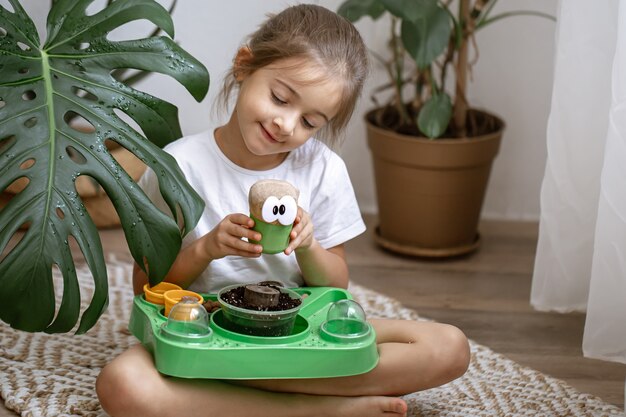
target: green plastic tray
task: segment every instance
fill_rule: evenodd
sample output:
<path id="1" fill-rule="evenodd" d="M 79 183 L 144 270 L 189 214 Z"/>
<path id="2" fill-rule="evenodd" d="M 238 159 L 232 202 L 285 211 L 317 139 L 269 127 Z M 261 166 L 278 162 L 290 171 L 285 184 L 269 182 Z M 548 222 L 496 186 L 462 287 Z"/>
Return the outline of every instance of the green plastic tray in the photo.
<path id="1" fill-rule="evenodd" d="M 218 310 L 211 314 L 212 335 L 202 342 L 188 341 L 170 336 L 160 329 L 167 320 L 163 313 L 163 306 L 147 302 L 142 294 L 135 297 L 129 325 L 129 329 L 153 355 L 156 367 L 163 374 L 185 378 L 237 379 L 320 378 L 354 375 L 368 372 L 376 366 L 378 359 L 375 333 L 372 328 L 367 336 L 354 340 L 333 339 L 320 334 L 320 327 L 326 319 L 327 312 L 333 302 L 353 298 L 347 290 L 329 287 L 302 287 L 293 290 L 302 295 L 307 295 L 298 314 L 293 331 L 290 336 L 274 337 L 250 336 L 232 332 L 222 327 L 222 311 Z M 217 300 L 217 294 L 202 294 L 205 299 Z"/>

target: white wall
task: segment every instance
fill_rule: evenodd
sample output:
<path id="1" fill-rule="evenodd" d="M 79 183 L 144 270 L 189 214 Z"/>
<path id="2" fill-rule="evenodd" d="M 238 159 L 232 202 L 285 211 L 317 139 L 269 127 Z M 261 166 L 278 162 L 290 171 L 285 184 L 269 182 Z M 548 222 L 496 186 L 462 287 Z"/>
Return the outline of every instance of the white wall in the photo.
<path id="1" fill-rule="evenodd" d="M 518 16 L 499 21 L 481 31 L 477 37 L 480 50 L 480 58 L 474 72 L 474 82 L 470 89 L 470 100 L 476 106 L 486 108 L 498 113 L 506 122 L 507 128 L 504 135 L 500 154 L 495 161 L 483 212 L 484 217 L 510 219 L 539 220 L 539 195 L 545 167 L 546 153 L 546 129 L 552 91 L 553 74 L 555 22 L 538 17 Z M 512 10 L 531 10 L 542 11 L 556 16 L 557 0 L 500 0 L 495 12 L 504 12 Z"/>
<path id="2" fill-rule="evenodd" d="M 521 16 L 504 19 L 478 33 L 479 59 L 473 70 L 474 80 L 469 89 L 470 102 L 475 106 L 488 109 L 500 115 L 507 125 L 500 153 L 494 165 L 484 208 L 484 217 L 510 219 L 539 219 L 539 192 L 545 164 L 545 133 L 551 95 L 555 23 L 542 18 Z M 296 1 L 276 0 L 233 0 L 228 2 L 199 0 L 180 0 L 174 15 L 177 42 L 207 66 L 212 78 L 209 96 L 199 105 L 175 82 L 163 76 L 152 77 L 138 87 L 174 103 L 179 107 L 183 133 L 190 134 L 206 129 L 212 116 L 211 105 L 220 88 L 222 75 L 229 66 L 237 48 L 249 33 L 255 30 L 267 12 L 276 12 Z M 373 70 L 356 113 L 348 129 L 346 140 L 341 152 L 348 166 L 362 211 L 373 213 L 376 209 L 375 194 L 369 152 L 367 148 L 362 114 L 372 106 L 369 99 L 371 90 L 385 80 L 383 71 L 373 64 Z M 364 19 L 356 24 L 369 48 L 383 52 L 387 34 L 385 23 Z M 512 10 L 539 10 L 555 15 L 557 0 L 501 0 L 494 10 L 495 14 Z M 39 26 L 43 28 L 42 0 L 23 0 L 27 12 L 33 12 Z M 147 25 L 140 23 L 127 28 L 127 33 L 139 35 L 146 33 Z M 341 0 L 312 0 L 335 11 Z M 170 0 L 160 0 L 166 7 Z M 6 4 L 7 0 L 0 0 L 0 4 Z"/>

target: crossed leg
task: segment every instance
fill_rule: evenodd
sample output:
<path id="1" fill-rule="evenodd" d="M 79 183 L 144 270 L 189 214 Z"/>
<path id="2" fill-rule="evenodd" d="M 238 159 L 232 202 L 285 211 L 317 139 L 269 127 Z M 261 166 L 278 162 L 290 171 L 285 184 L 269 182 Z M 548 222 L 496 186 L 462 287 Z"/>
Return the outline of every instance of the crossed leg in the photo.
<path id="1" fill-rule="evenodd" d="M 120 355 L 104 368 L 97 380 L 96 389 L 103 407 L 112 417 L 171 416 L 179 415 L 194 416 L 238 416 L 305 417 L 309 416 L 364 417 L 405 415 L 408 407 L 403 400 L 392 396 L 436 386 L 462 375 L 470 361 L 466 337 L 456 328 L 441 324 L 391 320 L 373 320 L 372 324 L 377 332 L 380 360 L 375 369 L 366 374 L 329 379 L 257 380 L 241 381 L 237 385 L 216 380 L 188 380 L 163 376 L 156 370 L 151 356 L 142 346 L 137 345 Z"/>
<path id="2" fill-rule="evenodd" d="M 397 320 L 369 320 L 376 332 L 380 359 L 378 364 L 371 372 L 353 376 L 333 378 L 331 383 L 326 379 L 285 379 L 240 381 L 241 385 L 279 392 L 292 392 L 321 395 L 339 395 L 346 396 L 375 395 L 398 396 L 442 385 L 464 374 L 469 364 L 469 346 L 465 335 L 456 327 L 440 323 Z"/>

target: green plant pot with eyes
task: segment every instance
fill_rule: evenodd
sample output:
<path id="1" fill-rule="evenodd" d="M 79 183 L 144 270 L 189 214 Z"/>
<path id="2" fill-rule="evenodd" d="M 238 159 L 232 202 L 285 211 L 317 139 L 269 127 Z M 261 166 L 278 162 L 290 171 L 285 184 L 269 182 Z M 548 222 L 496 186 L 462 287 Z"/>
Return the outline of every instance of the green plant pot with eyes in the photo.
<path id="1" fill-rule="evenodd" d="M 259 244 L 262 245 L 263 249 L 262 253 L 267 254 L 276 254 L 284 251 L 287 247 L 289 243 L 289 237 L 294 224 L 283 225 L 267 223 L 251 215 L 251 217 L 255 223 L 254 230 L 260 233 L 262 237 L 260 241 L 250 240 L 251 243 Z"/>
<path id="2" fill-rule="evenodd" d="M 261 234 L 261 241 L 249 240 L 253 243 L 262 245 L 264 254 L 276 254 L 284 251 L 289 243 L 289 238 L 298 210 L 297 201 L 299 194 L 298 188 L 287 182 L 279 180 L 261 180 L 253 184 L 248 195 L 250 210 L 250 216 L 255 223 L 252 229 Z"/>

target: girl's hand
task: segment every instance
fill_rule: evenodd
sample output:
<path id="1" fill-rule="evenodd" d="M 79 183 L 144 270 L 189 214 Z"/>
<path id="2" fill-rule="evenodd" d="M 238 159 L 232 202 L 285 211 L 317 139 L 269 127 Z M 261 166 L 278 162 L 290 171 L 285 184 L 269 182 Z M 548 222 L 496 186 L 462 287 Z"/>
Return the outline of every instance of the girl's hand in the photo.
<path id="1" fill-rule="evenodd" d="M 313 230 L 314 230 L 309 214 L 300 207 L 298 207 L 298 211 L 293 228 L 290 234 L 290 241 L 288 246 L 284 252 L 286 255 L 290 255 L 295 250 L 308 249 L 314 242 Z"/>
<path id="2" fill-rule="evenodd" d="M 262 249 L 261 245 L 247 242 L 241 239 L 244 238 L 260 241 L 261 237 L 260 233 L 249 229 L 254 226 L 254 221 L 249 217 L 243 214 L 230 214 L 223 219 L 214 229 L 203 237 L 204 241 L 204 246 L 206 253 L 211 260 L 219 259 L 231 255 L 253 258 L 260 256 Z"/>

